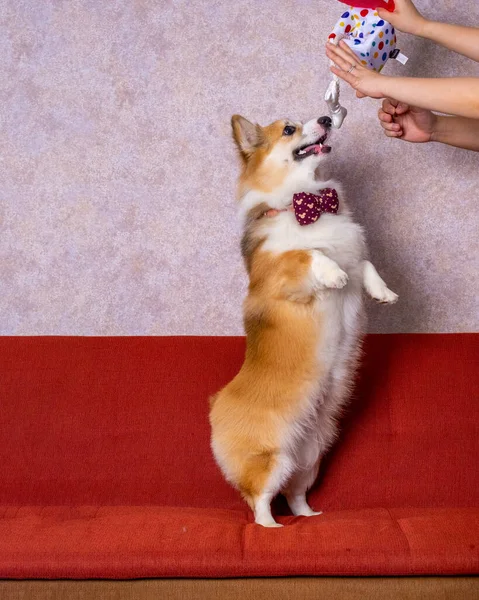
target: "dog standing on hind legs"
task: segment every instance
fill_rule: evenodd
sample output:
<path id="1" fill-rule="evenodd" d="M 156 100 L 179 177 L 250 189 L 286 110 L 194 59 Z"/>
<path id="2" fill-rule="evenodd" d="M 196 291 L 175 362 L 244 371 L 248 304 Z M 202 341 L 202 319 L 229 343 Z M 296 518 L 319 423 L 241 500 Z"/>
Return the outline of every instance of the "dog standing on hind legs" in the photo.
<path id="1" fill-rule="evenodd" d="M 304 124 L 282 119 L 263 128 L 236 114 L 232 119 L 233 135 L 242 165 L 238 189 L 238 202 L 244 225 L 242 251 L 249 278 L 249 291 L 244 303 L 244 323 L 247 339 L 245 360 L 237 376 L 210 400 L 211 445 L 216 460 L 227 480 L 236 487 L 254 512 L 256 522 L 266 527 L 280 527 L 271 514 L 271 501 L 279 493 L 284 493 L 293 515 L 317 516 L 307 503 L 306 494 L 318 475 L 321 458 L 331 446 L 337 434 L 337 420 L 349 396 L 357 364 L 364 327 L 363 290 L 382 303 L 394 303 L 398 296 L 389 289 L 367 257 L 367 250 L 363 228 L 353 221 L 339 184 L 333 181 L 318 181 L 315 174 L 323 161 L 330 159 L 330 118 L 321 117 Z"/>

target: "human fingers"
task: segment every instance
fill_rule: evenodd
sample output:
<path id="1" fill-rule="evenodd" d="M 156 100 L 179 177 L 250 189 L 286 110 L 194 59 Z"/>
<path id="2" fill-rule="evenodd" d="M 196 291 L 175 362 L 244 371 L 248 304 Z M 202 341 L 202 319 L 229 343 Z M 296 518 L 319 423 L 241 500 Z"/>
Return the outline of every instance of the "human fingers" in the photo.
<path id="1" fill-rule="evenodd" d="M 339 48 L 343 50 L 347 54 L 348 54 L 351 59 L 352 60 L 353 60 L 358 64 L 362 66 L 360 61 L 358 57 L 349 46 L 344 39 L 340 41 Z"/>
<path id="2" fill-rule="evenodd" d="M 326 47 L 326 51 L 329 58 L 340 68 L 345 71 L 350 71 L 351 67 L 360 68 L 360 64 L 357 63 L 357 61 L 352 59 L 350 55 L 341 48 L 330 43 L 328 43 Z"/>
<path id="3" fill-rule="evenodd" d="M 386 113 L 390 115 L 395 115 L 396 113 L 396 108 L 399 102 L 393 99 L 387 98 L 383 100 L 382 106 L 382 110 Z"/>
<path id="4" fill-rule="evenodd" d="M 395 132 L 397 133 L 402 131 L 402 127 L 398 124 L 393 122 L 389 123 L 381 121 L 380 124 L 382 128 L 386 131 L 391 132 Z"/>
<path id="5" fill-rule="evenodd" d="M 405 113 L 409 111 L 410 107 L 408 104 L 402 102 L 398 102 L 398 103 L 396 107 L 396 114 L 399 115 L 405 114 Z"/>
<path id="6" fill-rule="evenodd" d="M 355 87 L 358 81 L 357 77 L 351 73 L 353 72 L 349 73 L 347 71 L 342 69 L 335 66 L 330 66 L 330 70 L 341 79 L 345 81 L 351 85 L 351 86 Z"/>
<path id="7" fill-rule="evenodd" d="M 381 122 L 387 123 L 391 123 L 393 120 L 393 118 L 391 114 L 387 113 L 381 108 L 378 112 L 378 117 Z"/>
<path id="8" fill-rule="evenodd" d="M 384 132 L 387 137 L 394 138 L 400 138 L 403 134 L 402 130 L 398 131 L 393 131 L 385 130 Z"/>
<path id="9" fill-rule="evenodd" d="M 395 27 L 401 31 L 415 35 L 422 35 L 426 20 L 419 12 L 411 0 L 395 0 L 395 5 L 393 11 L 380 8 L 377 9 L 379 16 L 390 23 Z"/>

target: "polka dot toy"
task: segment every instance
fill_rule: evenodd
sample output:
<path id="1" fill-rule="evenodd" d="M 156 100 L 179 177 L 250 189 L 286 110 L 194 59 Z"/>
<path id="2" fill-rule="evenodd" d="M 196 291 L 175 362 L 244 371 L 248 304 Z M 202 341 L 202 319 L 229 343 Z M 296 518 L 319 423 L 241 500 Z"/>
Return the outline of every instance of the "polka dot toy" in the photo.
<path id="1" fill-rule="evenodd" d="M 363 65 L 376 71 L 381 72 L 391 53 L 396 49 L 396 33 L 390 23 L 380 18 L 376 10 L 355 8 L 351 6 L 341 16 L 328 39 L 336 41 L 343 39 L 355 53 Z"/>
<path id="2" fill-rule="evenodd" d="M 377 8 L 384 8 L 390 12 L 395 10 L 394 0 L 354 0 L 353 5 L 347 4 L 329 37 L 329 43 L 338 44 L 343 38 L 365 67 L 381 72 L 385 64 L 391 56 L 403 63 L 408 59 L 396 49 L 396 33 L 393 26 L 378 15 Z M 333 79 L 327 89 L 325 96 L 325 100 L 328 105 L 333 127 L 340 128 L 348 111 L 339 103 L 339 79 L 337 75 L 333 75 Z M 345 4 L 348 0 L 340 0 Z"/>

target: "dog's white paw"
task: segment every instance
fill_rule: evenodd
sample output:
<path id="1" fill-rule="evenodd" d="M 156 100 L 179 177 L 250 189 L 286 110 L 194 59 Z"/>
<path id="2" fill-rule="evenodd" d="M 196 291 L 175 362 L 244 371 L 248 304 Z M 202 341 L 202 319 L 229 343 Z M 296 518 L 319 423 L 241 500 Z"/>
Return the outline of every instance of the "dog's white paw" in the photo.
<path id="1" fill-rule="evenodd" d="M 323 283 L 325 287 L 335 289 L 340 289 L 346 286 L 348 282 L 348 274 L 338 267 L 335 268 L 327 268 L 323 270 L 322 275 L 320 279 L 321 283 Z"/>
<path id="2" fill-rule="evenodd" d="M 312 272 L 319 289 L 323 288 L 340 289 L 346 285 L 348 281 L 348 275 L 339 266 L 336 262 L 317 251 L 313 251 Z"/>
<path id="3" fill-rule="evenodd" d="M 256 523 L 264 527 L 269 528 L 279 528 L 283 527 L 283 525 L 274 521 L 270 521 L 262 522 L 256 521 Z"/>
<path id="4" fill-rule="evenodd" d="M 309 517 L 322 515 L 324 513 L 321 511 L 314 511 L 311 509 L 307 510 L 305 510 L 300 512 L 299 511 L 297 515 L 294 512 L 295 516 L 301 516 Z"/>
<path id="5" fill-rule="evenodd" d="M 398 296 L 398 295 L 388 288 L 384 287 L 379 294 L 376 295 L 375 298 L 378 302 L 386 304 L 393 304 L 397 302 L 399 297 Z"/>

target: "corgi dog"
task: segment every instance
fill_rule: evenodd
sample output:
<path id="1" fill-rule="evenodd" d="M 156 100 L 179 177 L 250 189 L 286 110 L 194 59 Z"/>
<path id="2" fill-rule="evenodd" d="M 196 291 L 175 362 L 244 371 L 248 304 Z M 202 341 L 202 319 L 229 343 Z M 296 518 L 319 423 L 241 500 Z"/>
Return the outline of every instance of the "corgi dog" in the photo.
<path id="1" fill-rule="evenodd" d="M 338 182 L 317 178 L 330 154 L 331 119 L 327 116 L 303 123 L 280 119 L 263 128 L 236 114 L 232 119 L 233 136 L 241 162 L 238 195 L 239 210 L 243 221 L 242 253 L 249 278 L 249 290 L 244 305 L 244 325 L 248 343 L 244 363 L 234 379 L 210 399 L 211 444 L 214 456 L 227 481 L 236 487 L 254 512 L 255 522 L 266 527 L 279 527 L 271 513 L 271 501 L 279 493 L 285 495 L 293 515 L 319 515 L 307 504 L 306 493 L 316 480 L 321 460 L 337 436 L 337 421 L 350 393 L 358 361 L 364 328 L 363 287 L 374 300 L 392 304 L 399 297 L 387 287 L 368 258 L 364 231 L 353 219 Z"/>

